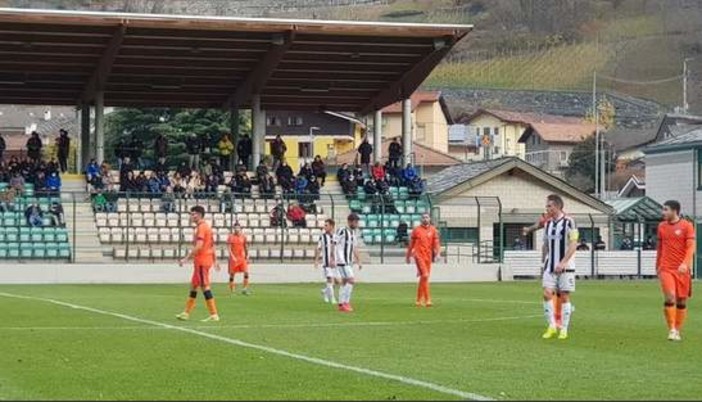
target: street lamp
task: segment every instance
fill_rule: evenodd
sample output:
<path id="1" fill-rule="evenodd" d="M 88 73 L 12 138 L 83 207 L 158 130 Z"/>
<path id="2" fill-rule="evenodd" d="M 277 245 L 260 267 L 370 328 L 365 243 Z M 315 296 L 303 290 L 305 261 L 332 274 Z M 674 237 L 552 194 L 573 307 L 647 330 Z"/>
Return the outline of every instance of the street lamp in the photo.
<path id="1" fill-rule="evenodd" d="M 683 114 L 687 114 L 688 111 L 687 92 L 688 66 L 688 61 L 694 60 L 694 58 L 688 57 L 683 60 L 683 104 L 682 106 L 683 110 Z"/>

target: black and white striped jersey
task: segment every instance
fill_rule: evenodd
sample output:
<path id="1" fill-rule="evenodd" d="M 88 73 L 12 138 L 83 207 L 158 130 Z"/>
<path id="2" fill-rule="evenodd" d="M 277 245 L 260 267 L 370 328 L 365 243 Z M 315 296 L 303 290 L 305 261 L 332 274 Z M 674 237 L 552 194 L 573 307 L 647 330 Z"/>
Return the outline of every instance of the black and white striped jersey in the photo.
<path id="1" fill-rule="evenodd" d="M 336 234 L 335 243 L 336 241 L 336 262 L 337 266 L 341 266 L 352 265 L 354 252 L 357 246 L 357 236 L 354 230 L 347 227 L 339 229 Z"/>
<path id="2" fill-rule="evenodd" d="M 330 268 L 331 264 L 334 259 L 335 242 L 334 235 L 324 232 L 320 236 L 318 242 L 317 248 L 320 252 L 322 259 L 323 267 Z"/>
<path id="3" fill-rule="evenodd" d="M 578 238 L 578 231 L 574 220 L 570 216 L 564 215 L 558 219 L 552 219 L 547 222 L 545 227 L 544 240 L 547 251 L 544 263 L 544 270 L 550 272 L 555 272 L 555 268 L 565 256 L 570 242 L 577 242 Z M 574 258 L 572 258 L 569 263 L 567 270 L 575 270 Z"/>

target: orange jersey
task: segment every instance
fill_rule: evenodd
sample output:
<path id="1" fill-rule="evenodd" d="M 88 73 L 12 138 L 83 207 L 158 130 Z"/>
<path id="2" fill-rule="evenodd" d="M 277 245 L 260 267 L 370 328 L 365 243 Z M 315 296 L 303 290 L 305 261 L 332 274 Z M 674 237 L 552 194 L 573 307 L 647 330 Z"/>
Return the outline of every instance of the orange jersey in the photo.
<path id="1" fill-rule="evenodd" d="M 235 259 L 240 261 L 246 259 L 246 250 L 247 242 L 246 237 L 242 234 L 238 235 L 234 234 L 230 234 L 227 240 L 228 248 L 229 246 L 230 255 L 234 257 Z"/>
<path id="2" fill-rule="evenodd" d="M 690 269 L 692 266 L 692 259 L 694 254 L 695 244 L 695 235 L 693 225 L 688 221 L 681 219 L 675 223 L 663 222 L 659 224 L 658 229 L 657 262 L 657 268 L 660 270 L 673 270 L 677 271 L 681 264 L 686 264 Z"/>
<path id="3" fill-rule="evenodd" d="M 196 245 L 198 241 L 202 241 L 203 245 L 193 256 L 194 261 L 196 266 L 201 266 L 199 265 L 210 267 L 214 264 L 215 258 L 215 254 L 213 234 L 211 227 L 207 222 L 201 221 L 197 226 L 194 234 L 193 245 Z"/>
<path id="4" fill-rule="evenodd" d="M 440 248 L 440 238 L 438 232 L 435 227 L 431 225 L 427 226 L 420 225 L 413 230 L 410 237 L 410 243 L 408 247 L 407 254 L 408 257 L 414 256 L 416 261 L 429 262 L 433 261 L 435 255 L 439 254 Z"/>

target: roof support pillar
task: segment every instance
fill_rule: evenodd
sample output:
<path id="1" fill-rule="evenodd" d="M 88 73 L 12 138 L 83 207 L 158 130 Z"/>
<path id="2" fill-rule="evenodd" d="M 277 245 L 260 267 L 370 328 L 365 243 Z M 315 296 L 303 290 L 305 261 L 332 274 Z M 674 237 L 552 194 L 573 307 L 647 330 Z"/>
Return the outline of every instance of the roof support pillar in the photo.
<path id="1" fill-rule="evenodd" d="M 105 126 L 104 121 L 104 91 L 98 91 L 95 95 L 95 158 L 100 165 L 104 162 L 104 130 Z"/>
<path id="2" fill-rule="evenodd" d="M 402 138 L 403 162 L 405 166 L 410 163 L 412 163 L 412 127 L 411 104 L 411 100 L 408 98 L 402 100 Z"/>
<path id="3" fill-rule="evenodd" d="M 89 161 L 91 157 L 90 132 L 90 127 L 91 121 L 90 117 L 91 109 L 89 103 L 83 101 L 80 106 L 80 137 L 79 144 L 80 148 L 78 153 L 77 168 L 80 173 L 82 171 Z"/>
<path id="4" fill-rule="evenodd" d="M 259 93 L 252 96 L 252 123 L 253 127 L 252 146 L 253 165 L 254 169 L 261 162 L 264 151 L 266 124 L 266 120 L 265 111 L 262 110 L 261 105 L 261 98 Z"/>
<path id="5" fill-rule="evenodd" d="M 238 165 L 239 158 L 237 148 L 239 141 L 240 137 L 239 126 L 239 112 L 238 105 L 231 105 L 229 112 L 229 123 L 232 143 L 234 144 L 234 149 L 232 154 L 234 158 L 231 158 L 229 167 L 222 167 L 226 170 Z M 252 168 L 250 166 L 246 166 L 247 170 Z"/>
<path id="6" fill-rule="evenodd" d="M 374 162 L 382 162 L 382 111 L 379 109 L 375 111 L 373 119 L 373 144 L 374 158 Z"/>

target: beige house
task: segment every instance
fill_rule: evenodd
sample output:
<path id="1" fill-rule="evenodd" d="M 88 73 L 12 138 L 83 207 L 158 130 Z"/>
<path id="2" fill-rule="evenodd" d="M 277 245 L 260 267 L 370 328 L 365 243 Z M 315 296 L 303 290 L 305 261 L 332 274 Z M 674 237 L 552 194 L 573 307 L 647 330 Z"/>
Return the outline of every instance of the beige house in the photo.
<path id="1" fill-rule="evenodd" d="M 412 135 L 413 142 L 432 148 L 444 153 L 448 153 L 448 128 L 452 121 L 445 102 L 439 91 L 417 91 L 410 96 L 411 103 Z M 402 105 L 400 101 L 382 109 L 382 134 L 384 139 L 402 136 Z"/>
<path id="2" fill-rule="evenodd" d="M 543 230 L 526 237 L 522 237 L 522 228 L 536 222 L 544 211 L 546 197 L 553 193 L 561 195 L 565 203 L 565 211 L 575 219 L 583 237 L 589 244 L 600 235 L 609 244 L 609 227 L 614 210 L 607 204 L 577 189 L 566 182 L 515 157 L 509 157 L 457 165 L 446 169 L 428 179 L 427 190 L 432 196 L 432 204 L 435 209 L 439 226 L 444 228 L 444 237 L 447 242 L 462 243 L 471 243 L 485 250 L 494 250 L 499 247 L 501 235 L 506 249 L 512 248 L 518 237 L 528 250 L 541 243 Z"/>
<path id="3" fill-rule="evenodd" d="M 539 117 L 534 114 L 516 112 L 493 109 L 481 109 L 473 114 L 460 120 L 460 123 L 466 126 L 465 134 L 467 138 L 451 138 L 449 151 L 453 156 L 470 160 L 481 160 L 486 158 L 486 152 L 490 159 L 499 158 L 506 156 L 514 156 L 525 160 L 525 146 L 518 141 L 531 122 Z M 466 152 L 466 147 L 471 148 L 472 152 Z"/>

